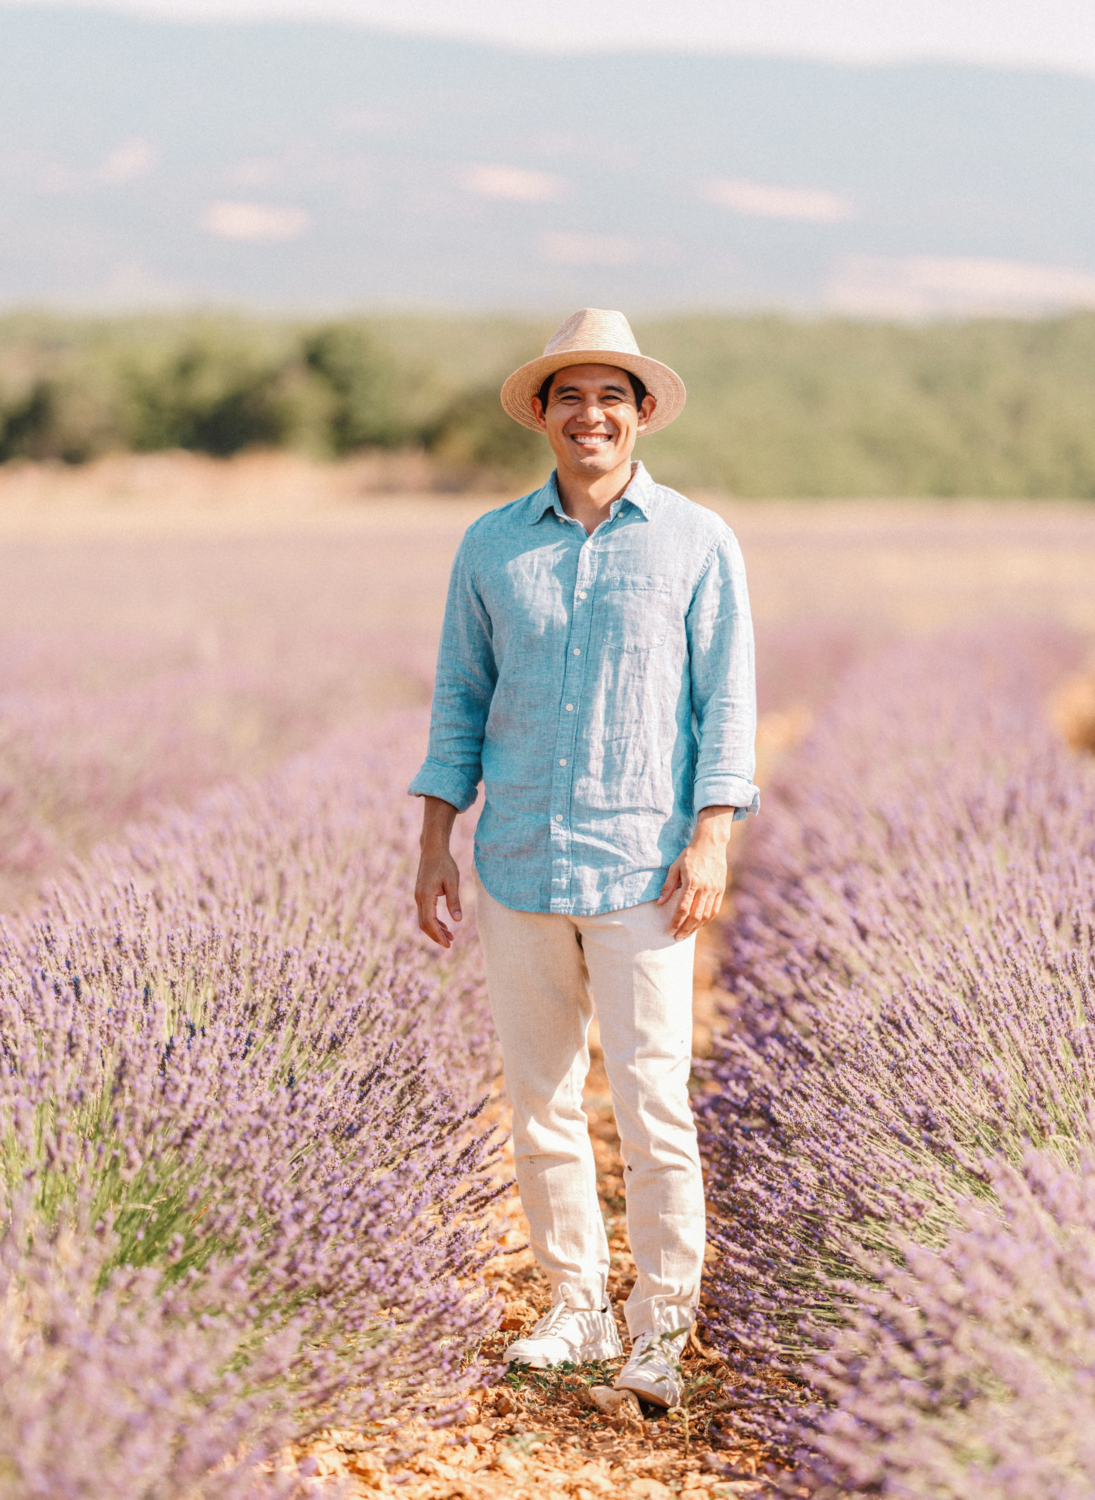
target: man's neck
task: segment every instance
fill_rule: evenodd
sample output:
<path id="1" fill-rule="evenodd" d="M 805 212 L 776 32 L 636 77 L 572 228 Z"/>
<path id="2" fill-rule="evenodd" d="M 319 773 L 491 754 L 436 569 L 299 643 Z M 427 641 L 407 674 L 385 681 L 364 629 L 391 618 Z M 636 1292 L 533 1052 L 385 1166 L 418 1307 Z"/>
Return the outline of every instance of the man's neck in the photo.
<path id="1" fill-rule="evenodd" d="M 629 459 L 608 473 L 591 477 L 584 474 L 564 473 L 561 468 L 556 470 L 556 480 L 562 507 L 565 514 L 581 523 L 589 534 L 610 517 L 611 506 L 624 494 L 633 477 L 633 462 Z"/>

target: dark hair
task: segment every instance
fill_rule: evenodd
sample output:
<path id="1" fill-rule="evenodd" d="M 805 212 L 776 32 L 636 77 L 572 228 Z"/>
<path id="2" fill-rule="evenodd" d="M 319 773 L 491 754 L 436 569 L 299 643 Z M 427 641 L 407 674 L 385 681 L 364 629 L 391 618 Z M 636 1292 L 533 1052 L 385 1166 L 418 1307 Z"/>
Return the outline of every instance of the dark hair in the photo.
<path id="1" fill-rule="evenodd" d="M 645 385 L 638 376 L 629 371 L 623 371 L 627 376 L 633 393 L 636 409 L 640 409 L 643 401 L 648 393 Z M 542 384 L 537 394 L 543 410 L 546 411 L 549 395 L 555 376 L 559 372 L 555 371 L 548 375 Z"/>

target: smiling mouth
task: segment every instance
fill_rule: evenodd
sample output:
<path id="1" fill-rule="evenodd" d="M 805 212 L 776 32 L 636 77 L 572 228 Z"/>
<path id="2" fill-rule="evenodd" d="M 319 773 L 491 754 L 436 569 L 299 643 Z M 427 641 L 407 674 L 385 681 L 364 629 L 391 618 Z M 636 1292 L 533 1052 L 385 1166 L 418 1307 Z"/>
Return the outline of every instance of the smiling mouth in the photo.
<path id="1" fill-rule="evenodd" d="M 580 433 L 571 435 L 571 441 L 579 446 L 591 448 L 600 446 L 613 440 L 612 435 L 607 433 L 593 434 Z"/>

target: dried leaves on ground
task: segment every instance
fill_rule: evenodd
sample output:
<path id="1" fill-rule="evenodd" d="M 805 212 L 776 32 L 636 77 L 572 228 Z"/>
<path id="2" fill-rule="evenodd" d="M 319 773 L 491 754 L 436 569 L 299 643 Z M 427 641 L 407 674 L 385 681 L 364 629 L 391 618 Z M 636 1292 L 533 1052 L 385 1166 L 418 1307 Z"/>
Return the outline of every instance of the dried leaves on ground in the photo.
<path id="1" fill-rule="evenodd" d="M 485 1279 L 500 1301 L 499 1331 L 482 1343 L 478 1354 L 496 1382 L 476 1392 L 460 1422 L 448 1428 L 430 1428 L 428 1418 L 378 1427 L 368 1434 L 328 1433 L 299 1454 L 309 1490 L 325 1499 L 347 1483 L 351 1494 L 393 1493 L 411 1500 L 506 1500 L 640 1496 L 650 1500 L 681 1494 L 692 1500 L 776 1497 L 773 1475 L 786 1470 L 788 1458 L 767 1441 L 738 1431 L 737 1414 L 752 1411 L 769 1393 L 764 1382 L 732 1373 L 717 1353 L 691 1339 L 682 1360 L 686 1382 L 695 1392 L 688 1414 L 667 1415 L 653 1406 L 623 1403 L 616 1413 L 599 1408 L 598 1388 L 609 1387 L 623 1360 L 543 1371 L 524 1369 L 502 1374 L 503 1350 L 550 1307 L 550 1290 L 527 1245 L 527 1225 L 513 1190 L 502 1204 L 500 1251 L 484 1266 Z M 622 1335 L 627 1335 L 622 1308 L 636 1276 L 625 1232 L 622 1164 L 600 1047 L 594 1041 L 586 1104 L 611 1255 L 609 1289 Z M 772 1389 L 793 1400 L 797 1390 L 773 1375 Z"/>

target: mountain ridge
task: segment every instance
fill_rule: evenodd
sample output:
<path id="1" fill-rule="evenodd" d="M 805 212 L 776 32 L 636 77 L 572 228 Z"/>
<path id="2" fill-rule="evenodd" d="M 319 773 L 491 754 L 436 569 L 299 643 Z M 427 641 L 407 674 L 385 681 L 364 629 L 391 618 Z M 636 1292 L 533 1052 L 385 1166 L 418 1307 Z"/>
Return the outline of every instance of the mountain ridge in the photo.
<path id="1" fill-rule="evenodd" d="M 0 7 L 0 22 L 0 301 L 101 307 L 233 303 L 271 308 L 430 307 L 552 308 L 586 302 L 651 309 L 696 306 L 927 315 L 983 311 L 1031 311 L 1095 303 L 1095 228 L 1086 207 L 1095 191 L 1095 79 L 1047 71 L 932 62 L 873 65 L 681 52 L 541 53 L 482 43 L 408 37 L 332 21 L 180 21 L 74 8 Z"/>

